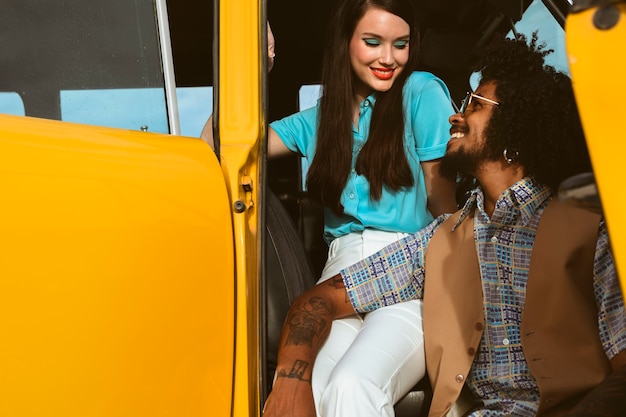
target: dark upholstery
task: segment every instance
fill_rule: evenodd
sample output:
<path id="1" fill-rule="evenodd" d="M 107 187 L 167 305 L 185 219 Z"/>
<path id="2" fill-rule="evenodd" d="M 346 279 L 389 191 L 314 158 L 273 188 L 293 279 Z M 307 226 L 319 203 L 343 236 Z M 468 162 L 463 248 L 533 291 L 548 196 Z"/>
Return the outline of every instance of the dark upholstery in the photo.
<path id="1" fill-rule="evenodd" d="M 266 193 L 266 215 L 265 262 L 267 297 L 267 340 L 268 392 L 272 381 L 276 365 L 280 332 L 291 302 L 304 290 L 314 285 L 316 281 L 304 250 L 303 245 L 292 219 L 277 196 L 269 190 Z"/>

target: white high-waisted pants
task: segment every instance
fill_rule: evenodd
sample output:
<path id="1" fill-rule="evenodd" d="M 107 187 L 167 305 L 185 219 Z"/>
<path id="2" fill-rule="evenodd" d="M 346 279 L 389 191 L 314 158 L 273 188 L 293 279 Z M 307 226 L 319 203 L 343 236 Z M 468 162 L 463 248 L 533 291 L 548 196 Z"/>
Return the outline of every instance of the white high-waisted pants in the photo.
<path id="1" fill-rule="evenodd" d="M 422 300 L 415 300 L 381 308 L 373 312 L 333 321 L 331 331 L 314 364 L 312 380 L 313 393 L 318 417 L 345 417 L 394 416 L 394 404 L 406 394 L 425 374 L 425 364 L 422 322 Z M 335 239 L 329 247 L 328 259 L 319 283 L 338 273 L 342 269 L 378 251 L 388 244 L 400 239 L 407 234 L 372 230 L 354 233 Z"/>

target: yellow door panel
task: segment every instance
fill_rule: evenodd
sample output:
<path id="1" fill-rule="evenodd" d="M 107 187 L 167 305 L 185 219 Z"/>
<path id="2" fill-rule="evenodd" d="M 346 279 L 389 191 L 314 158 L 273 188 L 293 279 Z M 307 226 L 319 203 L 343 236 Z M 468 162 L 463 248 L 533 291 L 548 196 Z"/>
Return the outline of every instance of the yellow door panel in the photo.
<path id="1" fill-rule="evenodd" d="M 0 195 L 0 254 L 2 340 L 0 351 L 0 416 L 33 416 L 230 416 L 234 341 L 234 255 L 230 205 L 220 166 L 209 147 L 201 140 L 0 115 L 0 181 L 2 188 Z"/>
<path id="2" fill-rule="evenodd" d="M 219 92 L 217 116 L 221 146 L 219 151 L 226 184 L 231 193 L 233 208 L 233 231 L 235 238 L 237 293 L 237 310 L 234 393 L 233 414 L 238 417 L 255 417 L 260 415 L 262 373 L 261 312 L 262 308 L 260 296 L 262 289 L 260 263 L 261 236 L 258 231 L 262 220 L 262 189 L 265 154 L 265 124 L 263 108 L 263 83 L 266 57 L 262 39 L 265 39 L 265 22 L 262 18 L 263 2 L 244 0 L 229 0 L 220 2 L 219 13 Z"/>
<path id="3" fill-rule="evenodd" d="M 626 79 L 623 74 L 626 63 L 626 56 L 624 50 L 626 43 L 626 2 L 617 3 L 605 2 L 605 5 L 569 15 L 566 26 L 566 39 L 574 89 L 592 160 L 597 185 L 608 226 L 623 292 L 626 288 L 626 193 L 624 183 L 624 163 L 623 158 L 626 153 L 626 132 L 620 126 L 624 117 L 623 112 L 623 103 L 626 96 Z"/>

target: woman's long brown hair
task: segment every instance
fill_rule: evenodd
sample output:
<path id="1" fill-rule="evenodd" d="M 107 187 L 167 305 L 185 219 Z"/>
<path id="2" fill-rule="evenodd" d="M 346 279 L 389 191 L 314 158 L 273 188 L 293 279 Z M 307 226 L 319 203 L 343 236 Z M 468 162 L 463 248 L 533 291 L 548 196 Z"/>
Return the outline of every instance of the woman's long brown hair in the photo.
<path id="1" fill-rule="evenodd" d="M 413 185 L 414 179 L 404 149 L 404 131 L 403 88 L 406 80 L 417 64 L 419 41 L 419 32 L 412 3 L 408 0 L 340 0 L 332 15 L 323 61 L 322 76 L 323 95 L 321 99 L 318 124 L 316 152 L 307 175 L 307 186 L 309 197 L 330 208 L 337 214 L 344 213 L 340 198 L 350 173 L 353 149 L 353 136 L 354 74 L 350 65 L 349 46 L 356 25 L 369 8 L 379 8 L 402 18 L 410 25 L 409 61 L 388 92 L 378 92 L 371 119 L 369 137 L 357 157 L 356 166 L 357 173 L 364 175 L 370 183 L 370 198 L 375 201 L 381 198 L 383 185 L 395 190 Z"/>

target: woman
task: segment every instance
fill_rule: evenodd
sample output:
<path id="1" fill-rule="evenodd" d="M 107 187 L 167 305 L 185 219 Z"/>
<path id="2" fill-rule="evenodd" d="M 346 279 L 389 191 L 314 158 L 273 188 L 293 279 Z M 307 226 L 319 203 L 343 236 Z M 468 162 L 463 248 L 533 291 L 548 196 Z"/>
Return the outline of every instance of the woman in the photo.
<path id="1" fill-rule="evenodd" d="M 307 186 L 309 196 L 323 205 L 325 210 L 324 238 L 330 244 L 328 259 L 319 281 L 327 279 L 346 267 L 400 238 L 425 226 L 442 212 L 455 212 L 454 184 L 439 175 L 439 160 L 445 153 L 449 132 L 448 118 L 453 112 L 449 93 L 443 81 L 428 73 L 411 71 L 416 67 L 419 34 L 410 0 L 340 0 L 331 16 L 322 72 L 323 94 L 316 107 L 295 114 L 270 124 L 268 150 L 270 157 L 295 151 L 309 159 Z M 312 384 L 317 416 L 392 416 L 394 406 L 425 374 L 420 300 L 406 303 L 380 309 L 363 317 L 355 316 L 333 322 L 331 333 L 313 367 Z M 342 410 L 341 399 L 345 395 L 363 396 L 361 409 Z M 272 404 L 271 395 L 267 411 L 271 415 L 283 415 Z M 278 374 L 276 385 L 285 375 Z"/>

